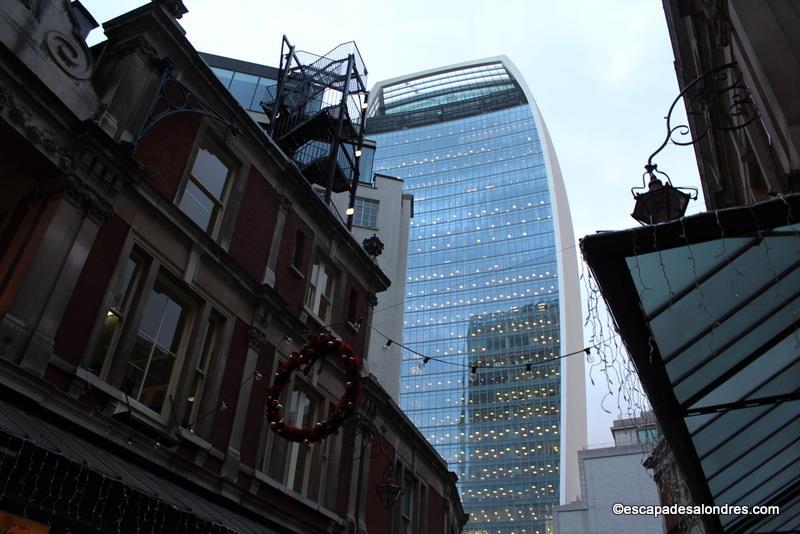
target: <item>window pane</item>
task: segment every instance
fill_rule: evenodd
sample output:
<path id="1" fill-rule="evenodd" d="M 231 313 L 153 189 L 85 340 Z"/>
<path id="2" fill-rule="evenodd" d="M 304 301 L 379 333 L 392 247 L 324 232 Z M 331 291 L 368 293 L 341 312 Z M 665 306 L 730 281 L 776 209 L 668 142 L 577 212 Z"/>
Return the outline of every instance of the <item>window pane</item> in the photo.
<path id="1" fill-rule="evenodd" d="M 197 368 L 205 374 L 208 370 L 209 362 L 213 354 L 217 351 L 219 335 L 223 321 L 221 318 L 212 315 L 210 318 L 207 331 L 200 360 L 198 363 Z"/>
<path id="2" fill-rule="evenodd" d="M 111 307 L 117 310 L 122 311 L 126 309 L 134 291 L 134 286 L 140 270 L 140 262 L 133 257 L 129 257 L 124 268 L 120 278 L 119 291 L 116 291 L 112 299 Z"/>
<path id="3" fill-rule="evenodd" d="M 157 337 L 158 344 L 164 349 L 174 353 L 178 351 L 181 338 L 182 323 L 184 318 L 184 311 L 182 306 L 174 300 L 167 296 L 167 300 L 163 316 L 162 324 Z"/>
<path id="4" fill-rule="evenodd" d="M 233 71 L 216 67 L 211 67 L 212 72 L 217 76 L 226 88 L 228 88 L 231 80 L 233 76 Z"/>
<path id="5" fill-rule="evenodd" d="M 265 96 L 267 92 L 268 88 L 276 86 L 277 81 L 266 78 L 259 78 L 257 88 L 250 109 L 255 110 L 253 111 L 264 112 L 260 105 L 261 102 L 265 100 Z"/>
<path id="6" fill-rule="evenodd" d="M 305 236 L 302 232 L 298 230 L 296 236 L 294 247 L 295 247 L 293 256 L 293 260 L 292 265 L 298 268 L 298 269 L 302 267 L 302 263 L 303 253 L 305 246 Z"/>
<path id="7" fill-rule="evenodd" d="M 208 327 L 204 341 L 200 359 L 195 370 L 191 389 L 187 398 L 187 405 L 184 418 L 184 426 L 188 426 L 192 424 L 197 420 L 198 414 L 204 394 L 204 389 L 211 359 L 218 349 L 218 341 L 223 321 L 220 317 L 212 315 L 209 320 Z"/>
<path id="8" fill-rule="evenodd" d="M 173 370 L 180 347 L 186 315 L 184 305 L 176 300 L 169 287 L 162 281 L 157 281 L 149 296 L 132 353 L 129 359 L 123 390 L 155 411 L 161 412 L 169 389 Z"/>
<path id="9" fill-rule="evenodd" d="M 373 183 L 373 162 L 375 153 L 375 149 L 371 147 L 362 147 L 362 155 L 359 162 L 359 181 L 365 183 L 369 184 Z"/>
<path id="10" fill-rule="evenodd" d="M 410 477 L 406 476 L 404 479 L 404 486 L 402 496 L 402 514 L 406 517 L 410 519 L 412 505 L 413 493 L 413 486 L 414 480 Z"/>
<path id="11" fill-rule="evenodd" d="M 313 448 L 294 443 L 292 446 L 296 449 L 296 456 L 294 468 L 294 474 L 292 484 L 292 488 L 299 493 L 304 493 L 304 483 L 307 479 L 308 462 Z M 301 393 L 301 399 L 299 409 L 298 420 L 296 425 L 302 428 L 310 427 L 312 423 L 313 409 L 313 405 L 310 399 L 306 395 Z"/>
<path id="12" fill-rule="evenodd" d="M 258 81 L 258 77 L 252 75 L 236 72 L 234 75 L 233 80 L 229 88 L 229 91 L 244 108 L 249 109 L 251 105 Z"/>
<path id="13" fill-rule="evenodd" d="M 128 362 L 128 368 L 126 372 L 126 376 L 121 387 L 122 391 L 134 398 L 138 398 L 139 392 L 150 356 L 153 346 L 153 340 L 140 334 L 136 338 L 133 349 Z"/>
<path id="14" fill-rule="evenodd" d="M 192 171 L 192 175 L 207 189 L 215 196 L 217 200 L 221 200 L 225 184 L 229 170 L 220 159 L 205 148 L 199 148 Z"/>
<path id="15" fill-rule="evenodd" d="M 139 329 L 140 332 L 146 334 L 150 339 L 155 339 L 157 336 L 162 317 L 163 311 L 167 301 L 167 296 L 162 292 L 156 291 L 152 291 L 149 296 L 143 314 Z"/>
<path id="16" fill-rule="evenodd" d="M 204 193 L 190 180 L 187 184 L 186 190 L 178 207 L 185 213 L 197 224 L 205 230 L 208 230 L 214 209 L 214 202 Z"/>
<path id="17" fill-rule="evenodd" d="M 377 217 L 379 201 L 361 197 L 357 197 L 355 204 L 354 225 L 376 228 L 377 226 Z"/>
<path id="18" fill-rule="evenodd" d="M 165 402 L 176 357 L 174 355 L 156 347 L 153 353 L 146 375 L 143 388 L 138 400 L 150 408 L 157 412 L 161 411 Z"/>
<path id="19" fill-rule="evenodd" d="M 93 354 L 91 360 L 88 365 L 88 370 L 99 375 L 102 369 L 104 363 L 116 339 L 116 333 L 121 321 L 118 315 L 111 311 L 109 311 L 104 319 L 99 338 Z"/>
<path id="20" fill-rule="evenodd" d="M 323 321 L 327 321 L 333 297 L 335 282 L 335 274 L 329 266 L 317 260 L 312 269 L 306 304 L 315 315 Z"/>
<path id="21" fill-rule="evenodd" d="M 87 369 L 98 375 L 102 373 L 105 362 L 115 350 L 125 320 L 142 270 L 142 260 L 138 257 L 138 253 L 134 251 L 118 274 L 111 296 L 109 308 L 104 316 L 99 335 L 88 365 Z"/>

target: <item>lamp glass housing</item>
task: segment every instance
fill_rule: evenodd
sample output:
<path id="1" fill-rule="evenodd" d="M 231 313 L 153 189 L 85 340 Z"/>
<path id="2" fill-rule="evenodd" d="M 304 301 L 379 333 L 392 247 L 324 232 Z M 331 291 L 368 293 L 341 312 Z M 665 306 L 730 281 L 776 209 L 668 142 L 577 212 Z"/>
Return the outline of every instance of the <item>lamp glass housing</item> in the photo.
<path id="1" fill-rule="evenodd" d="M 649 190 L 644 193 L 634 195 L 636 203 L 632 214 L 633 218 L 645 225 L 666 222 L 680 218 L 684 215 L 691 197 L 688 193 L 679 190 L 668 184 L 663 184 L 658 180 L 653 180 L 649 185 Z"/>

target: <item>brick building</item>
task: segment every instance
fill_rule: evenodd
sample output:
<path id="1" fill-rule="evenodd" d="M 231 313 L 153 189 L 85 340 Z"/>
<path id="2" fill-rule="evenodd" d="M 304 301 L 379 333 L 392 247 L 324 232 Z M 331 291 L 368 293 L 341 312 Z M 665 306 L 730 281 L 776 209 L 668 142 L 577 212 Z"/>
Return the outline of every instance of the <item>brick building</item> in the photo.
<path id="1" fill-rule="evenodd" d="M 267 425 L 266 395 L 276 371 L 309 335 L 329 330 L 362 355 L 369 343 L 371 314 L 378 294 L 391 282 L 316 194 L 298 168 L 227 91 L 185 37 L 176 19 L 186 12 L 180 1 L 150 3 L 104 24 L 107 40 L 89 51 L 83 39 L 96 23 L 78 2 L 15 0 L 0 8 L 0 122 L 3 177 L 0 186 L 0 474 L 0 521 L 50 532 L 459 532 L 466 520 L 451 471 L 372 377 L 364 378 L 360 401 L 339 432 L 316 444 L 285 441 Z M 329 357 L 305 374 L 295 372 L 281 396 L 287 422 L 304 428 L 330 417 L 346 387 L 343 365 Z M 402 493 L 389 509 L 379 500 L 397 484 Z"/>

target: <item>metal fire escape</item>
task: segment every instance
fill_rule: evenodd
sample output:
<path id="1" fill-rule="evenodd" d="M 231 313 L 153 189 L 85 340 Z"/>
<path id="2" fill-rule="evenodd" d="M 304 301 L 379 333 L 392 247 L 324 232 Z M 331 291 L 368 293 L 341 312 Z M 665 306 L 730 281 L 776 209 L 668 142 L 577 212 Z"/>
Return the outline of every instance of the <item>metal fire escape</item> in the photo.
<path id="1" fill-rule="evenodd" d="M 364 130 L 368 93 L 366 87 L 367 72 L 356 44 L 352 42 L 341 44 L 323 56 L 297 50 L 283 36 L 278 83 L 267 90 L 262 107 L 270 118 L 269 133 L 274 140 L 297 164 L 308 181 L 325 187 L 325 203 L 331 205 L 331 193 L 350 191 L 350 209 L 354 206 L 356 189 L 359 179 L 359 161 L 364 141 Z"/>

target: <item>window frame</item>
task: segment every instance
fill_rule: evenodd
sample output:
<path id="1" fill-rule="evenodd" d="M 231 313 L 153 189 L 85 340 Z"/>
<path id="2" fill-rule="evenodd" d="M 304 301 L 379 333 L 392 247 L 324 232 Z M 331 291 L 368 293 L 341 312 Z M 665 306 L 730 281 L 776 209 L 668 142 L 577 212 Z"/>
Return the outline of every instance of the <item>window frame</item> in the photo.
<path id="1" fill-rule="evenodd" d="M 419 491 L 420 481 L 411 468 L 407 467 L 398 459 L 395 463 L 395 476 L 401 485 L 402 491 L 399 501 L 393 511 L 392 530 L 392 534 L 413 534 L 418 526 L 418 510 L 420 494 Z M 409 509 L 407 514 L 404 508 L 407 502 Z"/>
<path id="2" fill-rule="evenodd" d="M 208 125 L 204 124 L 200 129 L 190 154 L 179 189 L 174 202 L 179 211 L 188 218 L 207 235 L 216 240 L 219 236 L 230 200 L 231 194 L 242 166 L 238 160 L 218 137 Z M 219 199 L 193 172 L 201 150 L 204 150 L 217 158 L 228 170 Z M 190 185 L 198 188 L 205 198 L 211 201 L 214 206 L 205 229 L 196 222 L 182 206 Z"/>
<path id="3" fill-rule="evenodd" d="M 378 229 L 378 216 L 380 208 L 380 202 L 378 199 L 374 199 L 367 197 L 357 196 L 355 200 L 353 220 L 353 225 L 365 228 Z M 364 220 L 367 213 L 369 216 L 369 220 Z M 367 209 L 366 205 L 375 206 Z"/>
<path id="4" fill-rule="evenodd" d="M 293 244 L 292 260 L 290 266 L 294 268 L 302 276 L 306 244 L 306 237 L 305 232 L 301 229 L 297 229 L 295 233 L 295 240 Z"/>
<path id="5" fill-rule="evenodd" d="M 330 324 L 334 315 L 334 308 L 337 297 L 340 274 L 339 270 L 334 267 L 334 263 L 319 253 L 311 263 L 309 273 L 307 278 L 308 282 L 304 299 L 304 306 L 305 310 L 319 321 L 323 325 Z M 324 291 L 317 300 L 318 289 L 320 284 L 320 274 L 323 270 L 323 266 L 326 274 L 325 282 L 326 288 L 330 286 L 329 296 Z M 327 307 L 324 313 L 320 313 L 324 297 L 327 302 Z"/>
<path id="6" fill-rule="evenodd" d="M 110 282 L 106 290 L 106 295 L 101 306 L 102 312 L 95 322 L 87 346 L 86 353 L 80 363 L 81 367 L 106 382 L 111 373 L 111 369 L 119 353 L 126 332 L 131 322 L 135 320 L 136 312 L 140 304 L 142 289 L 151 267 L 152 259 L 149 255 L 131 241 L 124 246 L 116 265 Z M 102 357 L 100 368 L 93 371 L 91 368 L 96 359 L 96 354 L 102 341 L 104 325 L 109 315 L 116 315 L 120 320 Z M 132 257 L 137 264 L 126 289 L 120 288 L 123 282 L 125 269 Z M 114 302 L 118 296 L 121 301 L 119 307 Z"/>
<path id="7" fill-rule="evenodd" d="M 304 444 L 277 438 L 271 433 L 265 441 L 264 453 L 260 463 L 260 472 L 291 490 L 315 502 L 323 504 L 327 479 L 327 452 L 334 440 L 326 440 L 317 447 L 310 448 Z M 285 418 L 288 424 L 300 427 L 309 426 L 311 421 L 326 419 L 330 401 L 316 389 L 309 378 L 295 374 L 292 379 L 290 388 L 286 388 L 280 398 L 285 407 Z M 299 395 L 296 402 L 307 401 L 311 411 L 298 411 L 292 412 L 295 394 Z M 304 454 L 303 471 L 298 483 L 298 471 L 300 454 Z M 314 481 L 314 473 L 320 474 Z M 308 421 L 302 421 L 307 417 Z"/>
<path id="8" fill-rule="evenodd" d="M 162 422 L 169 421 L 173 408 L 170 398 L 174 399 L 182 378 L 182 374 L 191 341 L 196 334 L 198 309 L 197 302 L 181 285 L 180 280 L 154 259 L 151 264 L 157 268 L 151 283 L 141 287 L 136 320 L 129 325 L 127 333 L 130 339 L 124 348 L 124 353 L 115 364 L 119 378 L 118 386 L 129 401 L 136 401 L 141 408 L 157 416 Z M 150 356 L 139 387 L 139 393 L 135 395 L 125 392 L 124 382 L 128 376 L 128 370 L 131 365 L 130 360 L 141 329 L 144 312 L 150 297 L 155 291 L 158 283 L 170 290 L 169 295 L 176 295 L 184 305 L 179 327 L 180 331 L 175 333 L 180 337 L 176 353 L 168 353 L 175 357 L 160 410 L 155 410 L 139 398 L 143 392 L 158 340 L 153 340 Z M 162 316 L 160 328 L 163 324 L 164 316 Z"/>
<path id="9" fill-rule="evenodd" d="M 183 417 L 182 392 L 189 389 L 192 384 L 186 385 L 190 362 L 200 349 L 195 338 L 204 335 L 205 326 L 202 322 L 205 307 L 211 308 L 210 303 L 205 302 L 162 262 L 144 242 L 138 242 L 131 233 L 122 249 L 104 299 L 87 345 L 87 355 L 94 353 L 101 340 L 103 322 L 119 291 L 119 284 L 129 257 L 137 257 L 141 260 L 138 278 L 128 299 L 125 320 L 116 333 L 115 344 L 107 351 L 101 372 L 97 374 L 90 370 L 84 356 L 78 374 L 89 383 L 105 391 L 120 402 L 114 413 L 129 413 L 145 422 L 156 423 L 162 427 L 172 420 L 174 411 L 176 425 Z M 186 316 L 183 322 L 179 354 L 174 363 L 164 401 L 159 412 L 154 410 L 125 392 L 123 387 L 135 341 L 141 325 L 148 299 L 159 279 L 167 279 L 186 306 Z M 223 343 L 209 361 L 209 377 L 204 392 L 205 402 L 212 402 L 218 390 L 220 378 L 216 376 L 215 371 L 228 348 L 224 343 L 224 339 L 228 339 L 233 325 L 226 314 L 219 312 L 225 319 L 224 329 L 221 333 Z M 169 400 L 169 394 L 174 399 L 174 407 Z"/>
<path id="10" fill-rule="evenodd" d="M 179 391 L 181 404 L 181 426 L 192 429 L 195 433 L 202 432 L 204 428 L 198 429 L 198 418 L 207 410 L 209 405 L 215 404 L 216 398 L 212 401 L 213 393 L 218 387 L 214 375 L 220 361 L 225 350 L 224 341 L 230 337 L 230 322 L 227 317 L 209 304 L 205 304 L 209 308 L 208 316 L 204 318 L 205 313 L 198 319 L 202 326 L 202 332 L 197 331 L 202 340 L 190 353 L 182 370 L 178 385 L 184 385 L 184 391 Z M 213 322 L 215 330 L 215 337 L 212 346 L 208 346 L 208 336 Z M 199 371 L 202 375 L 202 382 L 195 390 L 196 378 Z M 195 401 L 189 401 L 189 396 L 195 396 Z M 199 425 L 203 427 L 201 419 Z"/>

